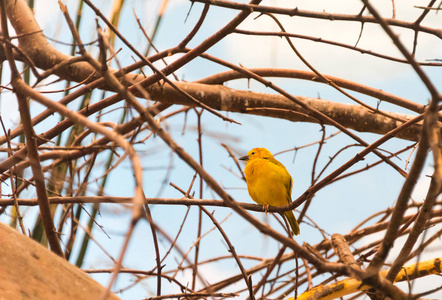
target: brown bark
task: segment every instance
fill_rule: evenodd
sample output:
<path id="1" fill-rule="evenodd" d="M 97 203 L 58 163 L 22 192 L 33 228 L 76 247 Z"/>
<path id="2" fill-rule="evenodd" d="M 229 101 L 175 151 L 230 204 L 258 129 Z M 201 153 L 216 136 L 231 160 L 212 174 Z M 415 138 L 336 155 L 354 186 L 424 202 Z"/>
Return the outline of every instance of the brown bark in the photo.
<path id="1" fill-rule="evenodd" d="M 99 298 L 104 288 L 96 282 L 85 273 L 79 269 L 34 241 L 5 225 L 0 223 L 0 266 L 0 294 L 2 299 L 45 299 L 49 300 L 62 299 L 80 299 L 85 300 L 89 299 L 94 300 Z M 120 299 L 116 296 L 111 294 L 108 299 Z"/>

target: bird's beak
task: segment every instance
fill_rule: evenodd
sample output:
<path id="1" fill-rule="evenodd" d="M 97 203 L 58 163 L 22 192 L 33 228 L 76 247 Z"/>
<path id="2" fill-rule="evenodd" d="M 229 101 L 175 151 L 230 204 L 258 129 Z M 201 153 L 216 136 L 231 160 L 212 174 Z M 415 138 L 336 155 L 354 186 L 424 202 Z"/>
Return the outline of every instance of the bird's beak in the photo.
<path id="1" fill-rule="evenodd" d="M 247 160 L 249 160 L 249 156 L 247 154 L 246 156 L 240 157 L 239 160 L 249 161 Z"/>

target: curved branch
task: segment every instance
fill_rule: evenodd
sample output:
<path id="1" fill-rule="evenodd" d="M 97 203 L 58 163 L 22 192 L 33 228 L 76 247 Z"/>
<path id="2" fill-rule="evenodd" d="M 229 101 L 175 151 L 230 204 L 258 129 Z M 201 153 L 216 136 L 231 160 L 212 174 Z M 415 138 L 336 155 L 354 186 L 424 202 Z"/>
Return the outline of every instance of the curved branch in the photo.
<path id="1" fill-rule="evenodd" d="M 34 16 L 27 3 L 23 0 L 9 0 L 5 1 L 6 13 L 17 35 L 20 48 L 28 55 L 35 65 L 35 66 L 44 70 L 50 69 L 56 65 L 69 60 L 71 56 L 66 55 L 52 47 L 45 37 Z M 85 62 L 77 62 L 72 64 L 62 66 L 54 71 L 55 74 L 65 79 L 75 81 L 80 78 L 86 79 L 95 71 L 92 66 Z M 99 78 L 99 74 L 95 74 L 95 79 Z"/>
<path id="2" fill-rule="evenodd" d="M 337 77 L 323 74 L 331 81 L 332 81 L 341 87 L 347 89 L 385 101 L 408 109 L 421 114 L 424 110 L 425 106 L 407 99 L 389 93 L 382 90 L 373 88 L 356 82 Z M 287 69 L 265 68 L 251 68 L 250 71 L 262 77 L 277 77 L 298 79 L 324 83 L 326 83 L 310 71 Z M 215 74 L 197 81 L 198 83 L 211 84 L 222 84 L 228 81 L 237 79 L 248 78 L 245 74 L 234 70 Z"/>
<path id="3" fill-rule="evenodd" d="M 181 82 L 176 85 L 209 106 L 218 110 L 245 113 L 284 119 L 292 121 L 305 122 L 317 122 L 316 118 L 307 110 L 302 108 L 281 95 L 269 94 L 237 90 L 221 86 L 210 86 L 206 84 L 189 83 Z M 347 128 L 362 132 L 368 132 L 384 134 L 401 125 L 401 122 L 373 113 L 366 109 L 358 105 L 339 103 L 322 99 L 298 96 L 297 99 L 309 105 L 322 113 L 335 120 Z M 192 105 L 188 101 L 167 84 L 161 87 L 154 85 L 149 88 L 148 91 L 152 99 L 177 104 Z M 408 140 L 417 141 L 418 139 L 421 125 L 415 125 L 402 132 L 396 137 Z M 410 120 L 414 116 L 390 112 L 389 114 L 403 120 Z"/>

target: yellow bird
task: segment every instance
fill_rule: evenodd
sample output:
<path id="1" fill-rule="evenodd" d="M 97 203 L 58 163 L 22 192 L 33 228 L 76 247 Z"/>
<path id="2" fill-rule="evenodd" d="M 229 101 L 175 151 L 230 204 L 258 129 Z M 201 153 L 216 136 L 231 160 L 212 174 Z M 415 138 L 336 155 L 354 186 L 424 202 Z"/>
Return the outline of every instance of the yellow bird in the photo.
<path id="1" fill-rule="evenodd" d="M 283 206 L 292 202 L 291 196 L 293 183 L 292 177 L 282 163 L 276 160 L 270 152 L 264 148 L 254 148 L 247 153 L 247 155 L 240 158 L 239 159 L 247 162 L 244 172 L 246 177 L 247 185 L 249 194 L 254 201 L 259 204 L 267 207 L 269 206 Z M 286 211 L 284 214 L 292 230 L 293 234 L 298 235 L 300 232 L 299 226 L 295 217 L 292 211 Z"/>

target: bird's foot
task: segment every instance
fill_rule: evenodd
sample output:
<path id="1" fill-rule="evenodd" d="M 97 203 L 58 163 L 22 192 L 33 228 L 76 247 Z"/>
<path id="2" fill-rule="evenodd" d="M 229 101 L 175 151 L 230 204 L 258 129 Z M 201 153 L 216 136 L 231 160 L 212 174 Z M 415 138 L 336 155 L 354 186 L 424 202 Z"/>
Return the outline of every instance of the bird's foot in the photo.
<path id="1" fill-rule="evenodd" d="M 268 211 L 269 205 L 267 204 L 265 205 L 263 205 L 263 209 L 266 215 L 268 215 Z"/>

